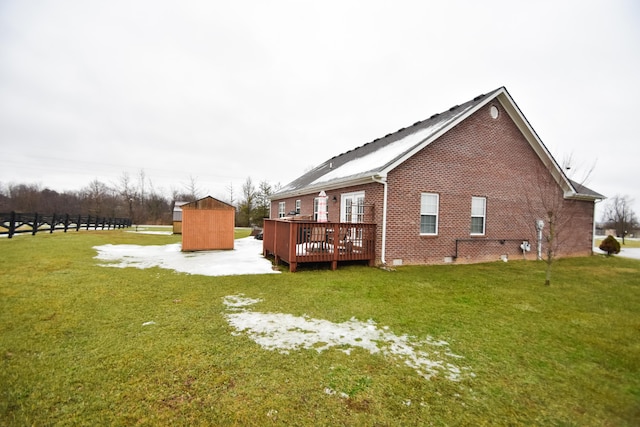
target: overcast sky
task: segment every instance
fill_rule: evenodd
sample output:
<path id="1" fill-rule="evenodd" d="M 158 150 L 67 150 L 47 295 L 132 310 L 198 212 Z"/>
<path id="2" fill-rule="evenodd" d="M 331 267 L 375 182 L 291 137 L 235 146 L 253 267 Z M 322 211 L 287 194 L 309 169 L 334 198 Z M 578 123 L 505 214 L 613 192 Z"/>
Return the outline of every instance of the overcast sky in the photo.
<path id="1" fill-rule="evenodd" d="M 596 164 L 586 185 L 607 196 L 619 194 L 635 198 L 635 212 L 640 214 L 640 148 L 638 126 L 640 107 L 640 2 L 634 1 L 388 1 L 134 1 L 0 1 L 0 184 L 33 183 L 59 191 L 78 190 L 94 179 L 115 185 L 126 172 L 135 179 L 142 171 L 158 191 L 184 190 L 193 177 L 201 194 L 228 199 L 231 184 L 238 195 L 245 178 L 284 185 L 322 161 L 504 85 L 559 163 L 571 156 L 576 179 Z"/>

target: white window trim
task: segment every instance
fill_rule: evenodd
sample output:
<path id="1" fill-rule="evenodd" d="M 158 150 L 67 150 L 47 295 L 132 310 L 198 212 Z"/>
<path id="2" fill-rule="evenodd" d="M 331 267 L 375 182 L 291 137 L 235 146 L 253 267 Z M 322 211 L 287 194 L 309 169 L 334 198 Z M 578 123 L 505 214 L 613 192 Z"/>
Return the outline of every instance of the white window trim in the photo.
<path id="1" fill-rule="evenodd" d="M 279 202 L 278 209 L 278 217 L 281 218 L 286 216 L 286 203 L 284 202 Z"/>
<path id="2" fill-rule="evenodd" d="M 301 211 L 301 200 L 299 199 L 298 198 L 295 202 L 295 208 L 296 214 L 298 214 L 299 215 Z"/>
<path id="3" fill-rule="evenodd" d="M 347 218 L 347 204 L 346 200 L 349 199 L 357 201 L 360 198 L 364 203 L 365 197 L 365 191 L 359 191 L 355 192 L 345 193 L 341 194 L 341 201 L 340 214 L 341 222 L 357 223 L 359 218 L 360 219 L 364 218 L 364 211 L 351 212 L 351 218 Z M 364 209 L 364 205 L 356 205 L 351 206 L 358 206 L 362 209 Z"/>
<path id="4" fill-rule="evenodd" d="M 470 232 L 470 235 L 475 236 L 481 236 L 486 235 L 486 216 L 487 198 L 485 197 L 479 197 L 473 196 L 472 198 L 471 209 L 471 218 L 482 218 L 483 222 L 483 229 L 482 233 L 478 233 Z M 483 202 L 483 210 L 482 215 L 474 215 L 473 210 L 473 201 L 475 200 L 482 200 Z"/>
<path id="5" fill-rule="evenodd" d="M 436 198 L 435 226 L 435 233 L 424 233 L 420 230 L 420 235 L 425 236 L 437 236 L 439 229 L 439 194 L 435 193 L 423 192 L 420 199 L 420 219 L 419 228 L 421 224 L 421 217 L 424 215 L 434 215 L 434 213 L 422 213 L 422 196 L 424 195 L 435 196 Z"/>
<path id="6" fill-rule="evenodd" d="M 316 221 L 317 221 L 318 217 L 318 202 L 319 198 L 317 197 L 314 198 L 313 211 L 313 220 Z"/>

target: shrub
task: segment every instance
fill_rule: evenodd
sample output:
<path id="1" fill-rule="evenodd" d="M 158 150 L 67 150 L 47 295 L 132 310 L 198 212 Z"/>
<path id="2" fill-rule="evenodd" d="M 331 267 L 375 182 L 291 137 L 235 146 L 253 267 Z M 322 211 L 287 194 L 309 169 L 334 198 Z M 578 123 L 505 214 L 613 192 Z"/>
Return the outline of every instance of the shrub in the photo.
<path id="1" fill-rule="evenodd" d="M 602 243 L 600 244 L 599 249 L 607 253 L 608 257 L 613 254 L 618 254 L 620 251 L 620 243 L 611 235 L 604 239 Z"/>

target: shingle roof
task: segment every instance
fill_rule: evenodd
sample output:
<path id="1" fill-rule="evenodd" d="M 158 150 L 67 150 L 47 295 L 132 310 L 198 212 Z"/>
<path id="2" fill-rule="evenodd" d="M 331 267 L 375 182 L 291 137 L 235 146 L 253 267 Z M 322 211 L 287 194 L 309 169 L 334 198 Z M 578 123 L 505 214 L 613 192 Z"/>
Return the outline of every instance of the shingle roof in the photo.
<path id="1" fill-rule="evenodd" d="M 598 199 L 605 199 L 605 196 L 604 196 L 589 188 L 583 185 L 572 180 L 570 180 L 572 185 L 574 188 L 577 194 L 577 196 L 583 196 L 589 199 L 593 198 Z"/>
<path id="2" fill-rule="evenodd" d="M 280 189 L 272 196 L 272 200 L 324 190 L 352 185 L 382 177 L 405 160 L 426 146 L 493 99 L 497 97 L 514 120 L 536 152 L 542 158 L 546 157 L 550 162 L 544 161 L 550 166 L 550 171 L 561 187 L 575 198 L 602 199 L 602 195 L 568 179 L 503 86 L 493 91 L 478 96 L 462 104 L 454 106 L 440 113 L 434 114 L 428 118 L 401 129 L 329 159 Z"/>
<path id="3" fill-rule="evenodd" d="M 475 107 L 498 92 L 501 88 L 487 94 L 479 95 L 472 100 L 460 105 L 456 105 L 438 114 L 434 114 L 427 119 L 418 122 L 341 154 L 333 157 L 281 188 L 274 196 L 313 187 L 317 184 L 328 185 L 335 181 L 355 180 L 362 177 L 370 177 L 381 173 L 411 152 L 417 147 L 440 132 L 449 128 L 449 126 Z"/>

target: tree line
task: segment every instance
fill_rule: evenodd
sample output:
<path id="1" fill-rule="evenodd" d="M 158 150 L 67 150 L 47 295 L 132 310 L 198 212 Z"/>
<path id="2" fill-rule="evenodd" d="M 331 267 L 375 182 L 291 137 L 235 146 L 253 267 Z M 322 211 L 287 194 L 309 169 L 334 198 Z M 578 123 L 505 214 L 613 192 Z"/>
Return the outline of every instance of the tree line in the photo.
<path id="1" fill-rule="evenodd" d="M 125 172 L 116 183 L 108 184 L 95 179 L 77 191 L 67 191 L 59 192 L 38 184 L 13 183 L 5 184 L 0 183 L 0 212 L 40 213 L 47 214 L 57 213 L 84 214 L 95 216 L 130 218 L 134 224 L 167 225 L 172 224 L 173 210 L 176 201 L 191 202 L 206 196 L 199 190 L 196 179 L 192 178 L 182 190 L 173 190 L 168 195 L 156 189 L 142 170 L 137 176 L 133 177 Z M 227 187 L 228 195 L 221 200 L 236 207 L 236 226 L 262 226 L 263 218 L 269 216 L 271 194 L 279 187 L 262 180 L 257 187 L 249 176 L 237 194 L 232 184 Z"/>

